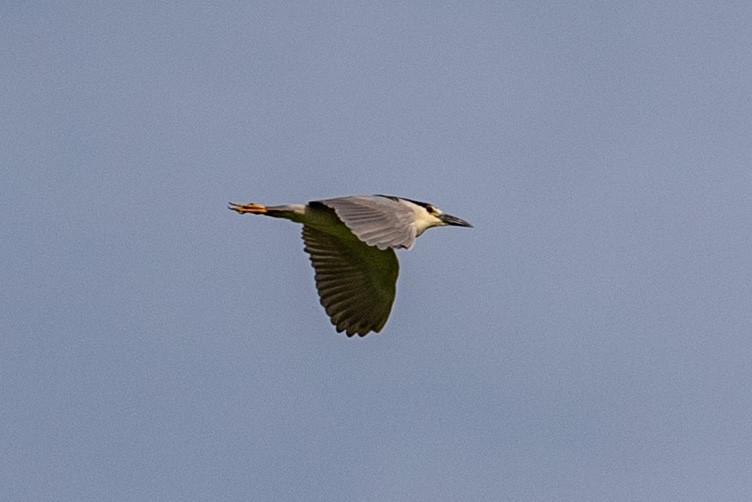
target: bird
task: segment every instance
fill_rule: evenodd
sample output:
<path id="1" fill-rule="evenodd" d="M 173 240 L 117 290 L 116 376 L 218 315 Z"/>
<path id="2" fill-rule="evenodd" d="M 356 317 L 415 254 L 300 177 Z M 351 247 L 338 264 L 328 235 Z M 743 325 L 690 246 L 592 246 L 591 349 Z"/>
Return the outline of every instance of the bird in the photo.
<path id="1" fill-rule="evenodd" d="M 373 195 L 356 195 L 312 201 L 308 203 L 270 206 L 254 203 L 241 204 L 230 202 L 228 208 L 241 214 L 254 214 L 286 219 L 303 224 L 302 235 L 305 250 L 309 255 L 315 274 L 315 280 L 321 303 L 338 333 L 345 332 L 348 338 L 357 335 L 363 337 L 372 332 L 380 332 L 388 320 L 395 299 L 399 265 L 394 249 L 411 249 L 417 237 L 429 228 L 443 226 L 473 227 L 468 221 L 446 214 L 432 204 L 395 196 L 377 194 Z"/>

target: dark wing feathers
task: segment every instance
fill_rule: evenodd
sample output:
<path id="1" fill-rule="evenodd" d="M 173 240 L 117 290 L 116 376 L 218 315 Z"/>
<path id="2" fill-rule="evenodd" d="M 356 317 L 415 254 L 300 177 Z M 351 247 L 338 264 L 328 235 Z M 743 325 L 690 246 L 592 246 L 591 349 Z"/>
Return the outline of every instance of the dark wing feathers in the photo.
<path id="1" fill-rule="evenodd" d="M 305 245 L 305 250 L 309 255 L 315 271 L 316 283 L 322 305 L 330 317 L 338 332 L 345 331 L 348 336 L 358 335 L 364 336 L 371 331 L 379 332 L 387 321 L 396 293 L 396 283 L 399 265 L 394 251 L 389 248 L 383 250 L 368 245 L 358 239 L 338 237 L 304 225 L 302 234 Z"/>

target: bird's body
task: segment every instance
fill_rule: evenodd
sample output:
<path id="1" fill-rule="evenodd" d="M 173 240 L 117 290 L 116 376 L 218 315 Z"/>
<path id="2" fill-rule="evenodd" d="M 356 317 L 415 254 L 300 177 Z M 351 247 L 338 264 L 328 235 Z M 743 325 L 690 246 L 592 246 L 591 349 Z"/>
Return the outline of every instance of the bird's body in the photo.
<path id="1" fill-rule="evenodd" d="M 387 321 L 394 300 L 399 267 L 394 248 L 412 248 L 416 238 L 429 228 L 443 225 L 472 226 L 463 220 L 445 214 L 433 205 L 393 196 L 375 195 L 361 195 L 314 201 L 304 204 L 268 206 L 253 203 L 245 204 L 230 204 L 230 209 L 243 213 L 259 214 L 286 219 L 303 224 L 303 240 L 315 271 L 316 282 L 322 304 L 339 332 L 345 331 L 348 336 L 356 334 L 363 336 L 372 331 L 379 332 Z"/>

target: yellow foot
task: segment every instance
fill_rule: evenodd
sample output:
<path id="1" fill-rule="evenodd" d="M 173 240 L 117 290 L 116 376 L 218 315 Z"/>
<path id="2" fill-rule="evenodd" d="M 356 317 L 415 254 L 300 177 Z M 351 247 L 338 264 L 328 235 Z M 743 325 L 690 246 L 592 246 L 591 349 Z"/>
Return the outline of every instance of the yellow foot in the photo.
<path id="1" fill-rule="evenodd" d="M 266 214 L 267 210 L 266 206 L 260 204 L 252 203 L 245 204 L 229 203 L 229 209 L 230 209 L 242 214 L 245 213 L 262 214 Z"/>

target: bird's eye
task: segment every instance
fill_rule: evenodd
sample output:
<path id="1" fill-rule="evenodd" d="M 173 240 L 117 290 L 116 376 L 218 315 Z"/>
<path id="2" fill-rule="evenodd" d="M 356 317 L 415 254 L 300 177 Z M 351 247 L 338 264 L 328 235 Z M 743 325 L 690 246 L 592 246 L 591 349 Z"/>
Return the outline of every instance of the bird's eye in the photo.
<path id="1" fill-rule="evenodd" d="M 429 205 L 427 205 L 425 209 L 429 214 L 433 214 L 435 212 L 435 208 L 433 206 Z"/>

